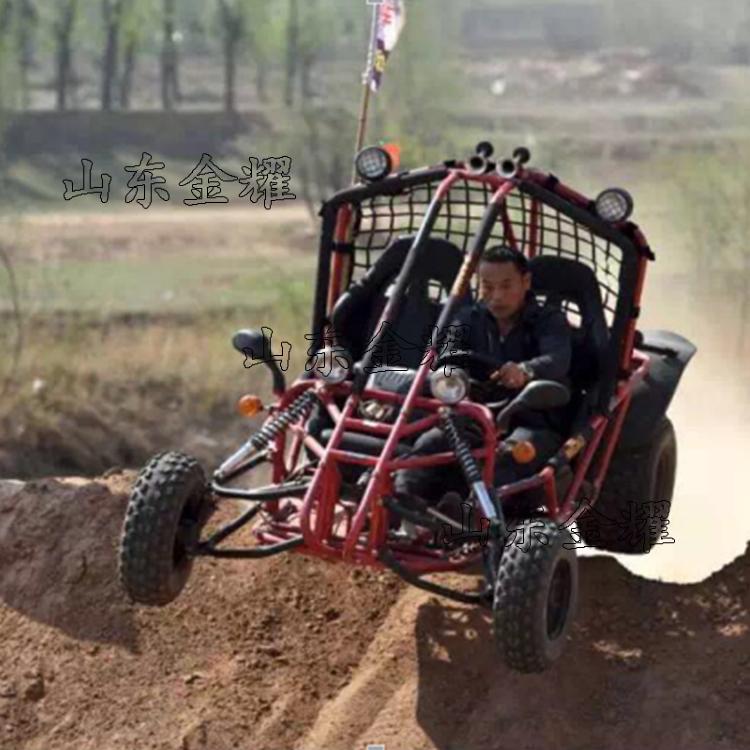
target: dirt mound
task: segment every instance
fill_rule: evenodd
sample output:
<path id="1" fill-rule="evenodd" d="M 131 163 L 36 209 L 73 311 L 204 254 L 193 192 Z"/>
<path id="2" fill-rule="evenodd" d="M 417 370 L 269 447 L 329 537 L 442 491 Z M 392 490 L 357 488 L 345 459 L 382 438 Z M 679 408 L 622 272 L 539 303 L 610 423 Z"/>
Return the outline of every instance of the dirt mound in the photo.
<path id="1" fill-rule="evenodd" d="M 256 749 L 303 750 L 364 748 L 367 743 L 384 743 L 387 748 L 598 748 L 741 748 L 747 735 L 742 708 L 750 704 L 750 551 L 700 585 L 679 586 L 638 579 L 610 558 L 583 558 L 581 607 L 565 658 L 544 676 L 518 676 L 505 669 L 495 656 L 488 614 L 405 587 L 389 574 L 327 564 L 292 554 L 255 562 L 201 560 L 183 597 L 165 609 L 131 606 L 116 585 L 115 549 L 133 473 L 113 473 L 95 482 L 46 480 L 24 484 L 0 483 L 0 746 L 5 750 Z"/>
<path id="2" fill-rule="evenodd" d="M 228 403 L 220 402 L 204 406 L 197 412 L 188 406 L 197 395 L 183 378 L 158 379 L 145 376 L 137 383 L 110 382 L 92 375 L 55 384 L 54 392 L 47 392 L 50 385 L 41 379 L 36 382 L 40 392 L 33 397 L 20 399 L 5 413 L 0 413 L 0 474 L 29 479 L 54 475 L 86 476 L 95 477 L 113 467 L 140 467 L 165 444 L 196 456 L 207 465 L 212 465 L 232 451 L 246 436 L 247 425 L 234 418 L 236 414 Z"/>

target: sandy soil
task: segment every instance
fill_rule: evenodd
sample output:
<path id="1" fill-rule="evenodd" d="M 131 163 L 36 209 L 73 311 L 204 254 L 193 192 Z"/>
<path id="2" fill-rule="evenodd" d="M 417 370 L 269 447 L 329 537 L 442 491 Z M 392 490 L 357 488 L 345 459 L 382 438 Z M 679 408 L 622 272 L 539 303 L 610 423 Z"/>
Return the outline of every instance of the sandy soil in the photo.
<path id="1" fill-rule="evenodd" d="M 378 742 L 389 748 L 437 749 L 570 748 L 597 750 L 670 747 L 686 750 L 746 748 L 745 712 L 750 702 L 750 550 L 706 581 L 685 586 L 648 581 L 631 574 L 609 557 L 582 559 L 582 603 L 565 656 L 549 673 L 533 677 L 510 673 L 496 658 L 487 614 L 404 586 L 389 574 L 322 563 L 291 554 L 258 562 L 200 561 L 183 596 L 163 610 L 131 606 L 116 584 L 116 543 L 133 474 L 115 472 L 96 481 L 70 479 L 0 484 L 0 746 L 5 750 L 221 750 L 228 748 L 275 750 L 349 750 Z M 464 576 L 451 582 L 470 586 Z"/>

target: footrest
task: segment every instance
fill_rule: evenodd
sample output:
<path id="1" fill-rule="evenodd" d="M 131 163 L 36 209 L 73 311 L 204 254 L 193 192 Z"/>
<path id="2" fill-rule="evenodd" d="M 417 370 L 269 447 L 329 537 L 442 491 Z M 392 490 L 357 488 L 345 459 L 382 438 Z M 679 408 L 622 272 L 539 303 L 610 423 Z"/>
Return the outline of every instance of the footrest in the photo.
<path id="1" fill-rule="evenodd" d="M 418 526 L 421 526 L 438 532 L 442 530 L 442 523 L 436 519 L 424 513 L 408 508 L 393 497 L 389 496 L 383 499 L 383 505 L 391 511 L 411 522 Z"/>

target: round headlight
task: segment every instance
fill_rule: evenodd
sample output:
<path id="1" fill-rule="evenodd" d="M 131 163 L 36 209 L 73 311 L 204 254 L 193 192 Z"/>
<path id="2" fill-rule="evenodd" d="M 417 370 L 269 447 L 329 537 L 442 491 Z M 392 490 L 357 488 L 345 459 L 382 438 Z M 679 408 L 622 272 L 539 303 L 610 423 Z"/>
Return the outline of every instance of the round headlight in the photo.
<path id="1" fill-rule="evenodd" d="M 358 175 L 364 180 L 370 182 L 379 180 L 386 176 L 392 170 L 392 160 L 390 154 L 383 148 L 375 146 L 365 148 L 358 153 L 355 158 L 355 167 Z"/>
<path id="2" fill-rule="evenodd" d="M 627 191 L 619 188 L 612 188 L 604 191 L 596 198 L 595 205 L 597 214 L 605 221 L 612 223 L 616 223 L 624 221 L 630 216 L 633 210 L 633 199 Z"/>
<path id="3" fill-rule="evenodd" d="M 443 367 L 430 375 L 430 386 L 433 396 L 437 399 L 446 404 L 452 405 L 458 403 L 467 395 L 469 387 L 469 378 L 466 372 L 459 368 L 453 368 L 449 376 Z"/>
<path id="4" fill-rule="evenodd" d="M 352 359 L 348 352 L 344 349 L 339 347 L 326 347 L 316 352 L 315 374 L 329 384 L 337 384 L 345 381 L 351 369 L 352 363 Z"/>

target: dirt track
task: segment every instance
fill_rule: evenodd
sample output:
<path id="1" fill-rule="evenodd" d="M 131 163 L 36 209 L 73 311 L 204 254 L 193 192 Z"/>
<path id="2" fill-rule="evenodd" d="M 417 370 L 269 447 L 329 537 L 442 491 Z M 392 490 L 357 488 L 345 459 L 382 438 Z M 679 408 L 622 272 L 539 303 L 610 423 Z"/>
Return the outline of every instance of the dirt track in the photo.
<path id="1" fill-rule="evenodd" d="M 582 559 L 582 605 L 565 658 L 547 675 L 522 677 L 508 672 L 495 658 L 487 614 L 402 586 L 389 574 L 347 568 L 289 555 L 253 563 L 208 561 L 198 565 L 184 596 L 164 610 L 134 607 L 125 600 L 116 583 L 115 546 L 133 473 L 114 473 L 98 482 L 43 480 L 23 485 L 0 484 L 0 747 L 7 750 L 144 750 L 148 749 L 347 750 L 378 742 L 391 749 L 568 748 L 597 750 L 665 747 L 698 750 L 747 747 L 746 711 L 750 703 L 750 551 L 702 584 L 683 586 L 646 581 L 627 572 L 615 560 L 599 557 Z M 471 578 L 453 581 L 470 587 Z"/>

